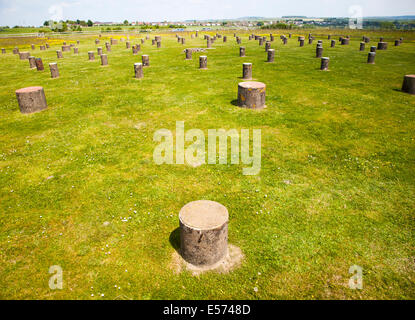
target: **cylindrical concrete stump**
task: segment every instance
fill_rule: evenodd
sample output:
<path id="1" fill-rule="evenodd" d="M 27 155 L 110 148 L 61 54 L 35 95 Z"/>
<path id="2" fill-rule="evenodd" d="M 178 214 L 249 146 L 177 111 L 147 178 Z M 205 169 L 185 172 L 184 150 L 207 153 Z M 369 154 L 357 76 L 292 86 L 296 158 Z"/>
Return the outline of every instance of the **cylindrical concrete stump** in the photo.
<path id="1" fill-rule="evenodd" d="M 223 36 L 223 42 L 227 42 L 227 36 Z"/>
<path id="2" fill-rule="evenodd" d="M 161 41 L 157 41 L 157 48 L 161 48 Z"/>
<path id="3" fill-rule="evenodd" d="M 319 44 L 323 44 L 323 41 L 322 40 L 318 40 L 317 44 L 318 43 Z"/>
<path id="4" fill-rule="evenodd" d="M 143 39 L 141 39 L 141 44 L 144 44 L 145 40 Z"/>
<path id="5" fill-rule="evenodd" d="M 323 53 L 323 47 L 321 46 L 317 46 L 316 51 L 316 58 L 321 58 Z"/>
<path id="6" fill-rule="evenodd" d="M 128 50 L 131 46 L 131 44 L 128 40 L 126 43 L 126 47 Z"/>
<path id="7" fill-rule="evenodd" d="M 138 53 L 138 49 L 136 45 L 133 45 L 132 50 L 133 55 L 137 55 Z"/>
<path id="8" fill-rule="evenodd" d="M 142 63 L 134 63 L 134 67 L 135 77 L 136 78 L 138 79 L 143 78 L 143 67 Z"/>
<path id="9" fill-rule="evenodd" d="M 364 51 L 365 49 L 365 42 L 361 42 L 360 45 L 359 51 L 360 49 L 360 51 Z"/>
<path id="10" fill-rule="evenodd" d="M 13 50 L 13 54 L 18 54 L 19 52 L 19 50 L 16 46 Z"/>
<path id="11" fill-rule="evenodd" d="M 104 66 L 108 65 L 108 58 L 106 54 L 102 54 L 101 57 L 101 65 Z"/>
<path id="12" fill-rule="evenodd" d="M 30 56 L 28 60 L 29 60 L 29 64 L 31 69 L 37 68 L 36 67 L 35 57 L 34 56 Z"/>
<path id="13" fill-rule="evenodd" d="M 415 75 L 405 75 L 404 78 L 402 89 L 403 92 L 409 93 L 414 95 L 415 93 Z"/>
<path id="14" fill-rule="evenodd" d="M 156 43 L 157 42 L 161 42 L 161 36 L 155 36 Z"/>
<path id="15" fill-rule="evenodd" d="M 341 43 L 341 45 L 349 45 L 349 39 L 347 38 L 342 38 Z"/>
<path id="16" fill-rule="evenodd" d="M 243 76 L 242 76 L 244 80 L 248 80 L 252 79 L 252 63 L 243 63 Z"/>
<path id="17" fill-rule="evenodd" d="M 259 40 L 259 46 L 262 46 L 263 44 L 263 38 L 259 38 L 258 42 Z"/>
<path id="18" fill-rule="evenodd" d="M 156 41 L 155 39 L 152 39 L 152 45 L 155 45 Z"/>
<path id="19" fill-rule="evenodd" d="M 245 47 L 240 47 L 239 50 L 240 48 L 239 52 L 239 56 L 241 57 L 245 57 Z"/>
<path id="20" fill-rule="evenodd" d="M 51 73 L 51 78 L 57 78 L 59 77 L 59 73 L 57 63 L 49 63 L 49 65 Z"/>
<path id="21" fill-rule="evenodd" d="M 19 56 L 20 60 L 25 60 L 29 58 L 30 57 L 30 53 L 28 52 L 19 52 Z"/>
<path id="22" fill-rule="evenodd" d="M 336 41 L 335 40 L 331 40 L 331 47 L 335 47 Z"/>
<path id="23" fill-rule="evenodd" d="M 376 52 L 377 47 L 375 46 L 371 46 L 370 51 L 371 52 Z"/>
<path id="24" fill-rule="evenodd" d="M 327 69 L 328 71 L 329 61 L 330 59 L 327 57 L 322 57 L 321 60 L 321 65 L 320 70 L 326 71 Z"/>
<path id="25" fill-rule="evenodd" d="M 271 62 L 270 63 L 274 62 L 275 56 L 275 49 L 269 49 L 267 52 L 267 62 Z"/>
<path id="26" fill-rule="evenodd" d="M 367 63 L 370 64 L 375 64 L 375 59 L 376 53 L 374 52 L 369 52 L 368 56 L 368 60 Z"/>
<path id="27" fill-rule="evenodd" d="M 142 61 L 143 67 L 147 67 L 150 66 L 149 57 L 148 55 L 142 55 Z"/>
<path id="28" fill-rule="evenodd" d="M 388 43 L 386 42 L 379 42 L 378 45 L 377 49 L 380 50 L 386 50 L 388 45 Z"/>
<path id="29" fill-rule="evenodd" d="M 304 42 L 305 40 L 304 39 L 300 39 L 299 42 L 300 43 L 300 47 L 303 47 L 304 46 Z"/>
<path id="30" fill-rule="evenodd" d="M 44 45 L 40 45 L 39 48 L 42 52 L 43 51 L 45 50 L 45 46 Z"/>
<path id="31" fill-rule="evenodd" d="M 211 40 L 209 37 L 207 40 L 207 48 L 211 48 Z"/>
<path id="32" fill-rule="evenodd" d="M 185 38 L 181 38 L 181 44 L 184 45 L 185 43 Z"/>
<path id="33" fill-rule="evenodd" d="M 226 256 L 228 248 L 228 225 L 229 217 L 228 210 L 221 204 L 213 201 L 203 200 L 198 200 L 187 204 L 179 211 L 181 254 L 183 259 L 192 264 L 198 266 L 209 266 L 218 262 Z"/>
<path id="34" fill-rule="evenodd" d="M 55 52 L 57 53 L 57 57 L 58 59 L 63 58 L 63 54 L 62 51 L 58 50 Z"/>
<path id="35" fill-rule="evenodd" d="M 265 52 L 267 52 L 271 47 L 271 42 L 267 41 L 265 44 Z"/>
<path id="36" fill-rule="evenodd" d="M 44 69 L 43 63 L 41 58 L 35 58 L 35 60 L 37 71 L 43 71 Z"/>
<path id="37" fill-rule="evenodd" d="M 99 44 L 100 42 L 99 38 L 98 40 L 97 38 L 95 41 L 95 44 Z"/>
<path id="38" fill-rule="evenodd" d="M 286 45 L 288 40 L 286 39 L 288 38 L 283 38 L 283 44 Z"/>
<path id="39" fill-rule="evenodd" d="M 265 97 L 266 87 L 264 83 L 252 81 L 248 81 L 246 82 L 242 82 L 238 84 L 238 106 L 245 108 L 256 109 L 261 109 L 265 107 Z"/>
<path id="40" fill-rule="evenodd" d="M 16 95 L 21 113 L 32 113 L 40 111 L 46 109 L 47 105 L 44 91 L 42 87 L 36 86 L 38 87 L 29 87 L 16 90 Z"/>
<path id="41" fill-rule="evenodd" d="M 94 53 L 93 51 L 89 51 L 88 54 L 89 60 L 91 61 L 95 60 Z"/>
<path id="42" fill-rule="evenodd" d="M 76 47 L 74 47 L 74 54 L 78 54 L 79 53 L 79 49 Z"/>
<path id="43" fill-rule="evenodd" d="M 313 42 L 313 38 L 309 38 L 309 42 L 307 43 L 312 44 Z"/>
<path id="44" fill-rule="evenodd" d="M 192 58 L 192 49 L 187 48 L 186 50 L 185 48 L 185 59 L 187 60 L 191 60 Z"/>
<path id="45" fill-rule="evenodd" d="M 401 43 L 400 40 L 395 40 L 395 46 L 400 46 Z"/>
<path id="46" fill-rule="evenodd" d="M 370 42 L 370 38 L 366 37 L 365 37 L 364 41 L 365 43 L 369 43 Z"/>
<path id="47" fill-rule="evenodd" d="M 3 48 L 1 49 L 2 53 L 2 54 L 6 54 L 6 52 L 5 48 Z"/>
<path id="48" fill-rule="evenodd" d="M 108 43 L 106 43 L 106 48 L 107 52 L 111 52 L 111 45 Z"/>
<path id="49" fill-rule="evenodd" d="M 135 47 L 137 51 L 140 51 L 141 49 L 141 45 L 140 44 L 136 44 Z"/>
<path id="50" fill-rule="evenodd" d="M 200 56 L 199 59 L 199 69 L 203 69 L 201 70 L 207 69 L 207 56 Z"/>

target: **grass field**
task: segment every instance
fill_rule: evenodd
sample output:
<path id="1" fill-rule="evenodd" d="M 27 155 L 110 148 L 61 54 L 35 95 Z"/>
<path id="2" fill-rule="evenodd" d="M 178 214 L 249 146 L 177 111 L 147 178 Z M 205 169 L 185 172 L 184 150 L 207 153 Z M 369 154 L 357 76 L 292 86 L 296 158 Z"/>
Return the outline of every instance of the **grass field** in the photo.
<path id="1" fill-rule="evenodd" d="M 369 47 L 377 43 L 376 34 L 364 52 L 359 52 L 359 40 L 353 39 L 349 45 L 330 48 L 328 39 L 323 38 L 324 56 L 330 57 L 330 72 L 319 71 L 320 59 L 315 59 L 315 44 L 300 48 L 294 35 L 284 47 L 277 34 L 272 46 L 276 51 L 275 64 L 266 63 L 265 48 L 241 33 L 242 45 L 246 47 L 246 58 L 239 58 L 239 47 L 230 33 L 226 44 L 219 38 L 208 52 L 208 70 L 198 70 L 199 53 L 193 53 L 193 60 L 185 61 L 183 50 L 188 47 L 207 47 L 201 31 L 197 40 L 186 36 L 186 45 L 178 44 L 174 35 L 162 35 L 162 48 L 156 49 L 148 39 L 137 57 L 121 42 L 108 53 L 109 66 L 101 68 L 98 56 L 94 62 L 87 61 L 87 51 L 96 51 L 95 37 L 82 37 L 78 55 L 64 52 L 64 59 L 55 59 L 62 40 L 48 40 L 52 47 L 47 51 L 35 50 L 32 54 L 43 59 L 45 71 L 30 70 L 28 61 L 22 61 L 10 51 L 17 44 L 22 51 L 29 50 L 31 39 L 0 39 L 0 47 L 6 47 L 8 53 L 0 57 L 0 299 L 360 299 L 415 299 L 415 147 L 415 97 L 400 91 L 404 75 L 415 73 L 415 42 L 407 40 L 398 48 L 390 41 L 388 51 L 378 51 L 375 65 L 366 64 Z M 206 133 L 209 128 L 262 129 L 262 167 L 258 176 L 242 175 L 243 165 L 156 165 L 153 161 L 153 133 L 163 127 L 175 131 L 176 121 L 185 121 L 185 130 L 197 128 Z M 242 266 L 227 274 L 206 273 L 194 278 L 188 271 L 177 274 L 172 266 L 172 256 L 177 245 L 178 212 L 183 205 L 196 199 L 210 199 L 224 204 L 230 212 L 229 242 L 241 248 L 245 256 Z M 235 103 L 243 62 L 253 62 L 253 77 L 267 85 L 267 109 L 256 111 L 238 108 Z M 19 112 L 14 90 L 35 84 L 44 87 L 49 109 L 32 115 L 24 115 Z M 59 264 L 63 270 L 63 290 L 49 290 L 49 268 Z M 351 265 L 363 267 L 363 290 L 351 290 L 348 285 Z M 144 69 L 144 80 L 134 80 L 133 64 L 141 61 L 141 54 L 149 54 L 151 67 Z M 58 62 L 60 78 L 50 79 L 49 62 Z M 104 45 L 109 36 L 102 36 L 100 47 Z"/>

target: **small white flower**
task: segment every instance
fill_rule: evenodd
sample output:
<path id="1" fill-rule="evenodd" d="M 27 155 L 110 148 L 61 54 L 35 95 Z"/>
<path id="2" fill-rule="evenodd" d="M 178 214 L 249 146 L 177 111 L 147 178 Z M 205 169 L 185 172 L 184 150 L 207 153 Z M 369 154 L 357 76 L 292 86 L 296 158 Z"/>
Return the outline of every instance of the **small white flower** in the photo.
<path id="1" fill-rule="evenodd" d="M 254 292 L 258 292 L 258 288 L 256 287 L 253 288 Z"/>

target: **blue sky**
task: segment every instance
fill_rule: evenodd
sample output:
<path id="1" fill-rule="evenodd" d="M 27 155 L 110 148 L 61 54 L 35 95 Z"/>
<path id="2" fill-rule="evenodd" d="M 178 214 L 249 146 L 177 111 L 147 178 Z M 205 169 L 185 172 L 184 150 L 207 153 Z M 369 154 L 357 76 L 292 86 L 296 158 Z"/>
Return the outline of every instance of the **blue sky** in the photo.
<path id="1" fill-rule="evenodd" d="M 354 5 L 360 5 L 364 16 L 405 15 L 415 15 L 415 0 L 83 0 L 41 0 L 0 0 L 0 25 L 39 25 L 52 18 L 61 17 L 65 20 L 78 18 L 82 20 L 90 19 L 94 21 L 122 21 L 126 19 L 130 21 L 169 21 L 193 19 L 214 19 L 235 18 L 247 16 L 279 17 L 285 15 L 326 16 L 350 16 L 349 8 Z"/>

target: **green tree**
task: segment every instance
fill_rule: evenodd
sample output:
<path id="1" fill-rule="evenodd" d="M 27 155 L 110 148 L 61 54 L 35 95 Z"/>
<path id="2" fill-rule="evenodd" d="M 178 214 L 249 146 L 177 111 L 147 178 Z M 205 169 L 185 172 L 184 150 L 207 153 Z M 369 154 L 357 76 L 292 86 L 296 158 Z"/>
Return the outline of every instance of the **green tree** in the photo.
<path id="1" fill-rule="evenodd" d="M 49 26 L 49 21 L 44 21 L 43 25 L 45 26 Z"/>
<path id="2" fill-rule="evenodd" d="M 89 27 L 93 26 L 93 23 L 90 19 L 89 21 L 88 19 L 87 24 Z"/>
<path id="3" fill-rule="evenodd" d="M 128 20 L 124 20 L 123 24 L 126 25 L 130 24 L 129 23 Z"/>

